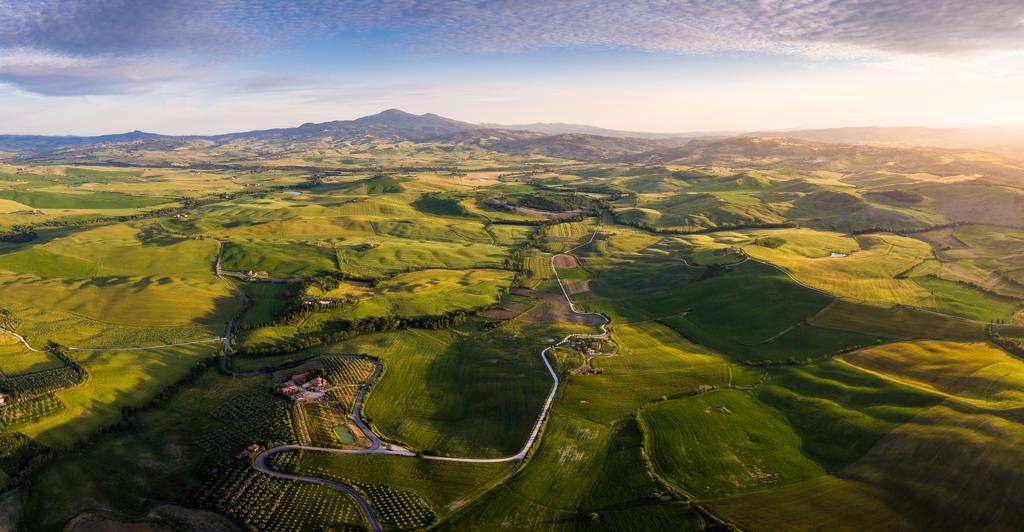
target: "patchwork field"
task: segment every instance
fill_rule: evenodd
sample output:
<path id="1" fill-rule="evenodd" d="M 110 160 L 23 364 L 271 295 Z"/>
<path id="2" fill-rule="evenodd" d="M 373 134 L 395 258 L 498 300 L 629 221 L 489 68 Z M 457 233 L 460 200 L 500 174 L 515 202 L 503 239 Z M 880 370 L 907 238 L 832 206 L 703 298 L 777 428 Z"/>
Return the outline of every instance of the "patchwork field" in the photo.
<path id="1" fill-rule="evenodd" d="M 750 234 L 755 243 L 742 247 L 751 257 L 777 265 L 790 273 L 799 281 L 809 286 L 841 297 L 870 302 L 886 302 L 912 306 L 931 308 L 935 306 L 928 292 L 911 280 L 898 277 L 931 256 L 930 248 L 922 242 L 907 237 L 880 234 L 860 236 L 855 238 L 832 233 L 807 230 L 785 230 Z M 778 237 L 786 242 L 775 248 L 756 245 L 756 238 Z"/>
<path id="2" fill-rule="evenodd" d="M 1021 380 L 1024 376 L 1024 362 L 989 344 L 980 342 L 962 343 L 931 341 L 908 343 L 894 343 L 844 354 L 839 359 L 850 365 L 882 376 L 887 379 L 950 396 L 981 408 L 1003 410 L 1019 408 L 1024 397 L 1021 390 Z"/>
<path id="3" fill-rule="evenodd" d="M 718 530 L 1019 529 L 1024 411 L 1023 234 L 1012 206 L 1019 204 L 1020 163 L 977 152 L 834 145 L 765 137 L 696 140 L 691 143 L 569 135 L 543 141 L 514 131 L 476 129 L 448 137 L 407 138 L 388 125 L 365 129 L 363 136 L 175 139 L 173 151 L 146 141 L 49 152 L 50 159 L 0 165 L 0 330 L 0 373 L 0 528 L 15 521 L 19 530 L 582 530 Z"/>

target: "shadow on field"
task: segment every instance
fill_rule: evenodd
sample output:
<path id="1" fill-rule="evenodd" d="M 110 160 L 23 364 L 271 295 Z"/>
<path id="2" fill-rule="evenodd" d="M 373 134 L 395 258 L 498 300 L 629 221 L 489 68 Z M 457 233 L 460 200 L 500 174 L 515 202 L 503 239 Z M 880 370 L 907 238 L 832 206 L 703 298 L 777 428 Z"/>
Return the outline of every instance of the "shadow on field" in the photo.
<path id="1" fill-rule="evenodd" d="M 516 454 L 526 440 L 552 383 L 549 375 L 532 343 L 499 330 L 495 330 L 472 337 L 463 338 L 446 349 L 426 370 L 427 401 L 434 413 L 427 422 L 437 427 L 439 432 L 434 436 L 436 454 L 457 456 L 496 457 Z"/>

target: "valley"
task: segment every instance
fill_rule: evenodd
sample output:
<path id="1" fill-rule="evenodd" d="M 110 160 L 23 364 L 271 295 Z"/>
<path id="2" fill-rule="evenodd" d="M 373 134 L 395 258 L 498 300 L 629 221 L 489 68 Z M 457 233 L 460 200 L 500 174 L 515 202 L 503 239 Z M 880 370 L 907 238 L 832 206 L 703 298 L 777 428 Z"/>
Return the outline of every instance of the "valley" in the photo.
<path id="1" fill-rule="evenodd" d="M 474 124 L 392 110 L 360 119 L 209 136 L 0 137 L 0 529 L 41 530 L 624 530 L 1019 529 L 1024 523 L 1020 504 L 1024 386 L 1024 158 L 999 151 L 833 142 L 775 134 L 712 137 L 619 137 Z"/>

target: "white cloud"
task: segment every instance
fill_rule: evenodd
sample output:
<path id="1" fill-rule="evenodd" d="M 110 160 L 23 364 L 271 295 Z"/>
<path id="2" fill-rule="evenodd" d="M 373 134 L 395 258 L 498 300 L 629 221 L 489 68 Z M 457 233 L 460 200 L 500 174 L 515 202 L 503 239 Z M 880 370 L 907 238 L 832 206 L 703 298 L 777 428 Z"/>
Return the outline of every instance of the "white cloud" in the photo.
<path id="1" fill-rule="evenodd" d="M 275 0 L 168 0 L 147 3 L 128 0 L 0 0 L 0 49 L 26 49 L 112 65 L 112 72 L 135 71 L 135 82 L 105 84 L 116 91 L 144 82 L 147 76 L 127 66 L 130 59 L 144 58 L 143 64 L 157 65 L 162 60 L 172 63 L 171 73 L 181 73 L 181 63 L 221 62 L 253 53 L 272 42 L 287 46 L 322 37 L 365 31 L 394 46 L 438 53 L 504 53 L 539 49 L 624 48 L 686 54 L 744 53 L 788 55 L 816 59 L 861 59 L 913 63 L 951 57 L 962 59 L 1024 50 L 1024 4 L 1018 0 L 785 0 L 636 0 L 621 3 L 602 0 L 446 0 L 313 0 L 286 2 Z M 30 76 L 0 71 L 0 79 L 46 93 L 73 91 L 75 75 L 83 80 L 83 93 L 102 91 L 106 87 L 86 71 L 41 57 Z M 49 85 L 44 78 L 49 67 L 57 81 Z"/>

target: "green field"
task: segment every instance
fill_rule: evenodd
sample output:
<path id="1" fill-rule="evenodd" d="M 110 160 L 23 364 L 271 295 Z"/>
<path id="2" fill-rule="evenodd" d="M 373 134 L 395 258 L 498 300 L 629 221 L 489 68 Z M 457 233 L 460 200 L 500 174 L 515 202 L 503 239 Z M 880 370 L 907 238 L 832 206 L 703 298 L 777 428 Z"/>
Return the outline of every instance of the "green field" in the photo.
<path id="1" fill-rule="evenodd" d="M 935 302 L 935 308 L 939 311 L 981 321 L 994 322 L 998 321 L 1003 322 L 1012 320 L 1015 313 L 1021 305 L 1020 301 L 989 294 L 976 288 L 934 277 L 914 278 L 914 281 L 930 292 Z"/>
<path id="2" fill-rule="evenodd" d="M 550 386 L 550 380 L 538 354 L 544 342 L 543 336 L 564 334 L 559 328 L 546 325 L 516 325 L 510 330 L 500 328 L 481 335 L 467 335 L 463 332 L 410 330 L 369 335 L 356 340 L 332 345 L 327 351 L 338 353 L 367 353 L 380 358 L 385 367 L 384 376 L 373 388 L 366 402 L 366 416 L 383 435 L 416 449 L 444 455 L 462 455 L 503 456 L 517 451 L 533 423 L 540 405 Z M 511 343 L 511 337 L 523 337 L 523 342 Z"/>
<path id="3" fill-rule="evenodd" d="M 479 243 L 464 243 L 456 244 L 436 242 L 417 242 L 394 239 L 373 239 L 362 243 L 342 246 L 338 250 L 338 261 L 342 271 L 357 277 L 383 277 L 396 273 L 414 269 L 433 268 L 451 268 L 455 269 L 501 267 L 507 252 L 504 248 L 491 244 Z"/>
<path id="4" fill-rule="evenodd" d="M 930 256 L 931 251 L 925 243 L 907 237 L 885 234 L 876 234 L 852 237 L 830 232 L 802 229 L 756 232 L 750 233 L 751 238 L 777 237 L 787 241 L 784 245 L 772 248 L 755 244 L 745 245 L 744 249 L 751 257 L 774 264 L 786 270 L 802 283 L 838 296 L 863 301 L 886 302 L 923 307 L 933 306 L 927 292 L 911 280 L 898 277 Z"/>
<path id="5" fill-rule="evenodd" d="M 180 378 L 202 359 L 217 352 L 221 344 L 213 343 L 162 349 L 139 351 L 120 351 L 116 350 L 72 352 L 72 356 L 88 373 L 88 379 L 82 384 L 58 391 L 54 395 L 67 407 L 61 412 L 20 427 L 19 431 L 45 445 L 53 447 L 66 447 L 108 425 L 116 424 L 120 419 L 122 408 L 143 406 L 163 388 Z"/>
<path id="6" fill-rule="evenodd" d="M 49 209 L 124 209 L 145 207 L 167 203 L 174 200 L 169 198 L 134 196 L 119 193 L 107 192 L 97 192 L 78 194 L 37 191 L 0 190 L 0 198 L 17 202 L 34 208 Z"/>
<path id="7" fill-rule="evenodd" d="M 801 451 L 830 471 L 834 471 L 853 462 L 865 454 L 884 436 L 902 423 L 908 422 L 925 409 L 940 402 L 942 398 L 865 373 L 840 362 L 828 361 L 812 365 L 779 368 L 769 371 L 766 381 L 755 390 L 757 398 L 782 413 L 802 439 Z"/>
<path id="8" fill-rule="evenodd" d="M 922 341 L 911 343 L 894 343 L 844 354 L 840 358 L 843 362 L 894 381 L 952 397 L 981 408 L 1005 410 L 1021 407 L 1024 394 L 1021 390 L 1021 382 L 1024 377 L 1024 362 L 989 344 L 980 342 L 962 343 L 931 341 Z"/>
<path id="9" fill-rule="evenodd" d="M 297 288 L 286 284 L 253 282 L 237 282 L 236 286 L 245 294 L 248 300 L 248 304 L 237 324 L 242 327 L 254 327 L 270 322 L 277 318 L 287 310 L 295 297 Z"/>
<path id="10" fill-rule="evenodd" d="M 64 365 L 59 358 L 48 352 L 37 352 L 29 351 L 20 341 L 0 331 L 0 373 L 7 376 L 48 370 L 58 368 Z"/>
<path id="11" fill-rule="evenodd" d="M 700 498 L 715 498 L 742 492 L 757 491 L 791 483 L 821 475 L 824 471 L 815 461 L 801 454 L 802 439 L 789 425 L 785 417 L 762 404 L 749 393 L 737 391 L 721 391 L 657 403 L 642 410 L 639 417 L 646 429 L 650 454 L 656 472 L 672 484 Z"/>
<path id="12" fill-rule="evenodd" d="M 202 277 L 158 276 L 144 276 L 62 279 L 45 278 L 27 274 L 0 274 L 0 286 L 8 302 L 65 312 L 114 325 L 139 326 L 181 326 L 195 324 L 222 323 L 240 307 L 240 301 L 228 286 L 211 275 Z"/>
<path id="13" fill-rule="evenodd" d="M 449 133 L 341 123 L 286 133 L 102 143 L 37 152 L 1 141 L 0 185 L 0 328 L 25 336 L 33 351 L 9 333 L 0 339 L 0 530 L 366 530 L 357 501 L 363 497 L 385 530 L 1016 530 L 1024 527 L 1018 487 L 1024 484 L 1024 370 L 1020 307 L 1024 297 L 1024 222 L 1019 161 L 994 153 L 817 142 L 757 136 L 689 140 L 557 135 L 484 128 Z M 355 498 L 328 486 L 273 478 L 254 467 L 255 454 L 291 443 L 344 451 L 290 448 L 266 456 L 268 469 L 344 483 L 360 494 Z M 523 460 L 486 461 L 518 456 L 536 426 L 540 427 Z"/>
<path id="14" fill-rule="evenodd" d="M 943 338 L 963 340 L 981 339 L 985 336 L 983 323 L 906 307 L 878 304 L 857 303 L 845 300 L 837 300 L 810 319 L 809 323 L 821 328 L 845 331 L 861 331 L 878 336 L 897 339 L 918 338 Z"/>
<path id="15" fill-rule="evenodd" d="M 224 270 L 245 272 L 252 271 L 264 271 L 271 277 L 282 278 L 310 276 L 320 272 L 330 272 L 339 269 L 334 248 L 328 248 L 294 245 L 237 243 L 227 243 L 225 247 L 221 265 Z"/>

